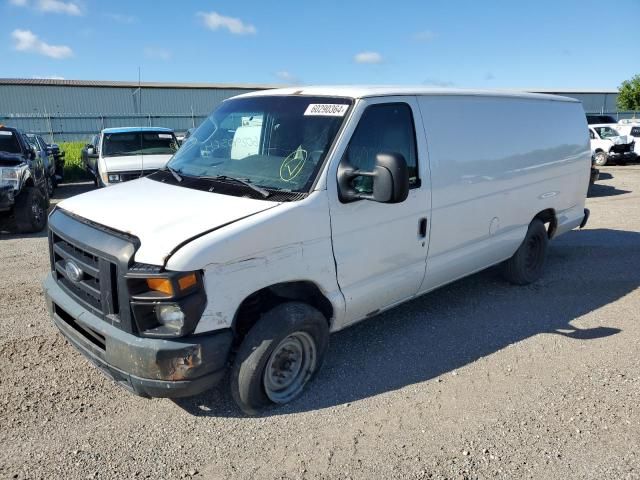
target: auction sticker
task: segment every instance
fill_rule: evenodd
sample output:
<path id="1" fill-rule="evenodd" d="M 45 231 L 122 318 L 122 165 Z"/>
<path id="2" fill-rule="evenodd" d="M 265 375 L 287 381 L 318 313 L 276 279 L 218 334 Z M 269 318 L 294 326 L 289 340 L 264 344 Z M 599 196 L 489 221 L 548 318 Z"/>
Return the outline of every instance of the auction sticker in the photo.
<path id="1" fill-rule="evenodd" d="M 343 104 L 310 104 L 304 113 L 305 116 L 336 116 L 340 117 L 344 116 L 348 109 L 349 105 Z"/>

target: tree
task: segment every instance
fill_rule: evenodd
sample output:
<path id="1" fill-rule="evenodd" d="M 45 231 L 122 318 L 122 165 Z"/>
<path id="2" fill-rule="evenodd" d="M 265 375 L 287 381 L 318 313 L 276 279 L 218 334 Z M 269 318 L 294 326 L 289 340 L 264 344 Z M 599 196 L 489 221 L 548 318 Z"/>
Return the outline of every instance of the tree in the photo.
<path id="1" fill-rule="evenodd" d="M 640 74 L 637 74 L 629 80 L 624 81 L 620 86 L 617 102 L 619 109 L 625 111 L 640 111 Z"/>

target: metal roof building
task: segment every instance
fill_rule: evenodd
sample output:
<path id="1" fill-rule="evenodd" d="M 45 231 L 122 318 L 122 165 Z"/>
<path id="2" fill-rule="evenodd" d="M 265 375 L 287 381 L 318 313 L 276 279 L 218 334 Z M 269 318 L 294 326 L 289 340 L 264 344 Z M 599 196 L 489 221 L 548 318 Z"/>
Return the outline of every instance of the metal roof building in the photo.
<path id="1" fill-rule="evenodd" d="M 618 91 L 614 89 L 578 89 L 562 90 L 540 89 L 532 89 L 527 91 L 538 93 L 552 94 L 565 96 L 577 99 L 582 102 L 585 112 L 590 113 L 617 113 L 618 109 L 617 105 Z"/>
<path id="2" fill-rule="evenodd" d="M 41 79 L 0 79 L 0 122 L 28 131 L 43 134 L 55 141 L 85 140 L 103 128 L 135 126 L 161 126 L 183 131 L 198 124 L 224 99 L 247 92 L 277 87 L 276 85 L 179 83 L 96 81 Z M 616 113 L 617 90 L 567 90 L 525 89 L 529 92 L 559 94 L 582 100 L 586 113 Z"/>
<path id="3" fill-rule="evenodd" d="M 129 126 L 163 126 L 179 131 L 183 131 L 199 123 L 224 99 L 243 93 L 274 87 L 267 85 L 192 84 L 144 82 L 92 81 L 41 79 L 0 79 L 0 123 L 5 123 L 27 131 L 37 132 L 51 137 L 58 141 L 71 140 L 84 140 L 103 128 Z"/>

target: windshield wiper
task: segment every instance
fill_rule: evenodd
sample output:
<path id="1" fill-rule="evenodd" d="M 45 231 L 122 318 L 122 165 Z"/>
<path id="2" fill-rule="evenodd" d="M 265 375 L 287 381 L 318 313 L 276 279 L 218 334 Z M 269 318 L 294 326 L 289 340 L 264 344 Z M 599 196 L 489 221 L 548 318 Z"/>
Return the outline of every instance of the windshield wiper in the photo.
<path id="1" fill-rule="evenodd" d="M 268 191 L 258 186 L 253 184 L 250 180 L 241 178 L 233 177 L 225 175 L 217 175 L 219 176 L 205 177 L 199 177 L 199 178 L 211 180 L 224 180 L 236 182 L 246 186 L 258 193 L 264 198 L 267 198 L 271 195 Z"/>
<path id="2" fill-rule="evenodd" d="M 178 182 L 182 182 L 183 180 L 182 176 L 176 170 L 171 167 L 167 165 L 165 168 L 168 172 L 169 171 Z"/>

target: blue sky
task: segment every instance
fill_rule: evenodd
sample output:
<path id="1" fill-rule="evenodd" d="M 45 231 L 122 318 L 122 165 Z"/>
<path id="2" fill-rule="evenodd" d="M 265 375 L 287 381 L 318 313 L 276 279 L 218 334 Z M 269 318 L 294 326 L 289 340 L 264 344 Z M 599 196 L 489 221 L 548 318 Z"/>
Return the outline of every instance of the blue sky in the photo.
<path id="1" fill-rule="evenodd" d="M 555 0 L 521 1 L 479 0 L 437 1 L 433 0 L 388 2 L 335 0 L 266 2 L 247 0 L 243 2 L 184 0 L 180 2 L 156 0 L 0 0 L 0 56 L 0 77 L 59 77 L 70 79 L 137 80 L 139 65 L 145 81 L 332 84 L 353 83 L 386 84 L 427 84 L 443 86 L 490 88 L 581 88 L 610 89 L 640 71 L 636 36 L 630 29 L 640 18 L 640 0 L 592 1 Z"/>

